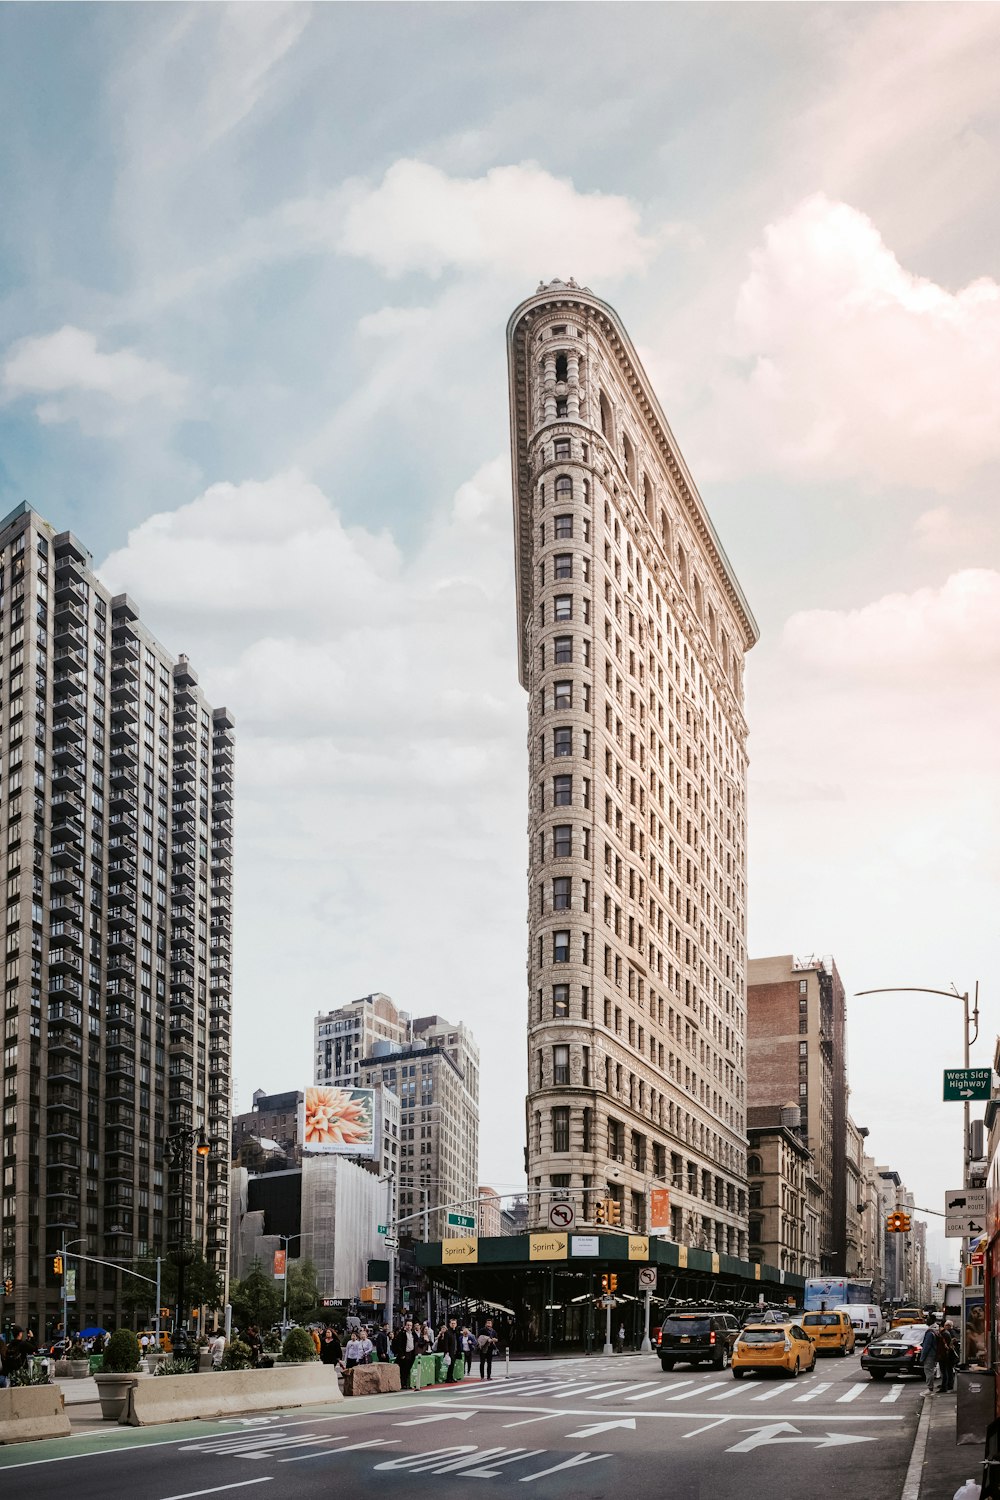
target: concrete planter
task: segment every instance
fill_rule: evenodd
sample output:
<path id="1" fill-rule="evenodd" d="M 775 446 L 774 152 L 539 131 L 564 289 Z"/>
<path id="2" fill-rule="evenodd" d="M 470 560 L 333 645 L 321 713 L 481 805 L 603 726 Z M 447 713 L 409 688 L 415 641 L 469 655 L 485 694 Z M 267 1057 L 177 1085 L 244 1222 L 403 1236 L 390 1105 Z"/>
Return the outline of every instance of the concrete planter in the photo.
<path id="1" fill-rule="evenodd" d="M 89 1358 L 82 1360 L 68 1360 L 68 1365 L 69 1375 L 73 1378 L 81 1379 L 88 1378 L 90 1374 L 90 1363 Z"/>
<path id="2" fill-rule="evenodd" d="M 98 1373 L 94 1376 L 100 1398 L 103 1421 L 118 1421 L 126 1407 L 129 1391 L 143 1378 L 140 1374 Z"/>
<path id="3" fill-rule="evenodd" d="M 212 1371 L 212 1353 L 210 1349 L 204 1348 L 198 1349 L 198 1356 L 197 1373 L 202 1373 Z"/>

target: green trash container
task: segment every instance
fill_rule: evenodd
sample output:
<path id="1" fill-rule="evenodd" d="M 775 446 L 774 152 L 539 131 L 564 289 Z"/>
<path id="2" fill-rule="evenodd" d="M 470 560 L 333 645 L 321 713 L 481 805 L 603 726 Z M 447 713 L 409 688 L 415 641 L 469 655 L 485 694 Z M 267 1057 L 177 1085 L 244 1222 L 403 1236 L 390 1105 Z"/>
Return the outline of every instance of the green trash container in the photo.
<path id="1" fill-rule="evenodd" d="M 89 1368 L 89 1374 L 92 1376 L 101 1371 L 103 1367 L 103 1355 L 92 1355 L 88 1356 Z"/>

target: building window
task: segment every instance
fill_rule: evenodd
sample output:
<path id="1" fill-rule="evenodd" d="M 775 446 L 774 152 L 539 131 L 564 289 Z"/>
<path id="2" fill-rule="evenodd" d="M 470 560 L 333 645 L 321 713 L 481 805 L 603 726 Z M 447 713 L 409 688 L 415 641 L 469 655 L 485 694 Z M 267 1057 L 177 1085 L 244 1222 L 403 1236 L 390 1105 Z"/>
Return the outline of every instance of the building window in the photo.
<path id="1" fill-rule="evenodd" d="M 569 1045 L 561 1044 L 553 1047 L 553 1084 L 564 1085 L 570 1082 Z"/>
<path id="2" fill-rule="evenodd" d="M 559 680 L 554 683 L 554 700 L 553 705 L 555 709 L 572 709 L 572 680 Z"/>
<path id="3" fill-rule="evenodd" d="M 799 994 L 803 996 L 807 995 L 808 989 L 808 983 L 806 979 L 801 979 L 799 982 Z"/>
<path id="4" fill-rule="evenodd" d="M 572 754 L 572 729 L 568 727 L 560 727 L 553 730 L 553 752 L 556 757 L 564 757 Z"/>
<path id="5" fill-rule="evenodd" d="M 553 1008 L 553 1017 L 559 1019 L 569 1017 L 569 986 L 565 984 L 554 985 L 552 990 Z"/>
<path id="6" fill-rule="evenodd" d="M 799 1044 L 799 1053 L 800 1057 L 806 1057 L 808 1053 L 808 1043 L 802 1040 Z"/>
<path id="7" fill-rule="evenodd" d="M 554 664 L 572 664 L 573 636 L 554 637 Z"/>
<path id="8" fill-rule="evenodd" d="M 573 600 L 572 595 L 560 595 L 554 597 L 554 606 L 553 617 L 555 621 L 571 620 L 573 616 Z"/>
<path id="9" fill-rule="evenodd" d="M 556 356 L 555 365 L 555 378 L 557 382 L 565 382 L 568 378 L 568 358 L 565 353 L 561 353 Z M 564 333 L 565 329 L 558 330 Z M 553 329 L 553 334 L 557 331 Z"/>
<path id="10" fill-rule="evenodd" d="M 566 438 L 555 439 L 554 448 L 554 457 L 556 461 L 570 460 L 570 439 Z M 563 401 L 557 401 L 557 408 L 556 413 L 557 417 L 565 417 L 567 413 L 567 402 Z"/>
<path id="11" fill-rule="evenodd" d="M 572 564 L 573 558 L 572 553 L 554 554 L 554 580 L 570 579 L 573 575 Z"/>
<path id="12" fill-rule="evenodd" d="M 761 1175 L 762 1170 L 761 1159 L 757 1154 L 751 1154 L 747 1156 L 746 1169 L 748 1177 L 751 1176 Z"/>
<path id="13" fill-rule="evenodd" d="M 566 475 L 561 475 L 556 478 L 554 489 L 556 504 L 571 504 L 573 497 L 573 487 L 571 478 Z"/>
<path id="14" fill-rule="evenodd" d="M 560 963 L 570 962 L 570 930 L 555 930 L 553 934 L 553 963 Z"/>
<path id="15" fill-rule="evenodd" d="M 571 906 L 571 894 L 572 882 L 570 877 L 558 877 L 553 880 L 553 910 L 568 910 Z"/>
<path id="16" fill-rule="evenodd" d="M 558 775 L 553 778 L 553 805 L 557 806 L 572 805 L 572 775 Z"/>
<path id="17" fill-rule="evenodd" d="M 554 535 L 555 539 L 572 539 L 573 535 L 573 518 L 572 514 L 559 514 L 554 517 Z"/>
<path id="18" fill-rule="evenodd" d="M 559 1106 L 552 1109 L 552 1148 L 555 1153 L 566 1153 L 570 1150 L 569 1137 L 569 1108 L 565 1106 Z"/>
<path id="19" fill-rule="evenodd" d="M 572 852 L 572 825 L 555 825 L 552 830 L 553 846 L 553 856 L 559 858 L 571 857 Z"/>

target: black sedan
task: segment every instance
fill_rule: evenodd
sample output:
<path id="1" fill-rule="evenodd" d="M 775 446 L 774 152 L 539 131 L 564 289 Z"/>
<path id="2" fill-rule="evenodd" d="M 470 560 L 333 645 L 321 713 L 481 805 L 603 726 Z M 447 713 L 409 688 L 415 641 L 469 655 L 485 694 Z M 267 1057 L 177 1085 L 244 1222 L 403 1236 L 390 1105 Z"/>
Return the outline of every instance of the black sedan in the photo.
<path id="1" fill-rule="evenodd" d="M 915 1324 L 895 1328 L 871 1340 L 862 1353 L 860 1361 L 862 1369 L 867 1370 L 873 1380 L 883 1380 L 888 1374 L 924 1376 L 921 1361 L 921 1347 L 927 1324 Z"/>

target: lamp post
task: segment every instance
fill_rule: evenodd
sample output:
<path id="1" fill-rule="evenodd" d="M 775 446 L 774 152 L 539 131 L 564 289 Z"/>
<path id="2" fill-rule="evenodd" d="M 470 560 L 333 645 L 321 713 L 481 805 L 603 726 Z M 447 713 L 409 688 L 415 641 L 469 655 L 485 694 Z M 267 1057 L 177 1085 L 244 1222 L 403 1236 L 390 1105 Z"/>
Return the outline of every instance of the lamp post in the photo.
<path id="1" fill-rule="evenodd" d="M 191 1242 L 187 1231 L 190 1226 L 190 1200 L 188 1190 L 192 1153 L 196 1152 L 200 1160 L 205 1160 L 210 1154 L 211 1148 L 203 1123 L 197 1127 L 193 1125 L 176 1130 L 165 1142 L 165 1150 L 173 1167 L 181 1168 L 181 1227 L 177 1245 L 171 1255 L 178 1272 L 175 1329 L 177 1333 L 186 1333 L 184 1286 L 186 1268 L 193 1263 L 197 1247 Z"/>
<path id="2" fill-rule="evenodd" d="M 67 1260 L 67 1252 L 74 1246 L 87 1242 L 87 1237 L 82 1237 L 70 1242 L 63 1242 L 60 1253 L 62 1262 L 62 1279 L 61 1292 L 63 1339 L 68 1342 L 68 1333 Z"/>
<path id="3" fill-rule="evenodd" d="M 647 1180 L 646 1187 L 647 1207 L 647 1234 L 650 1234 L 652 1227 L 652 1195 L 655 1184 L 660 1183 L 665 1185 L 669 1189 L 683 1182 L 682 1178 L 674 1176 L 653 1176 Z M 647 1286 L 644 1290 L 644 1332 L 640 1347 L 640 1352 L 647 1353 L 653 1351 L 650 1336 L 650 1324 L 652 1288 Z"/>
<path id="4" fill-rule="evenodd" d="M 288 1260 L 288 1246 L 291 1242 L 306 1237 L 312 1237 L 313 1232 L 301 1232 L 291 1235 L 280 1235 L 276 1236 L 283 1245 L 285 1258 L 284 1263 L 282 1329 L 283 1336 L 287 1330 L 288 1314 L 288 1298 L 287 1294 L 289 1265 Z"/>

